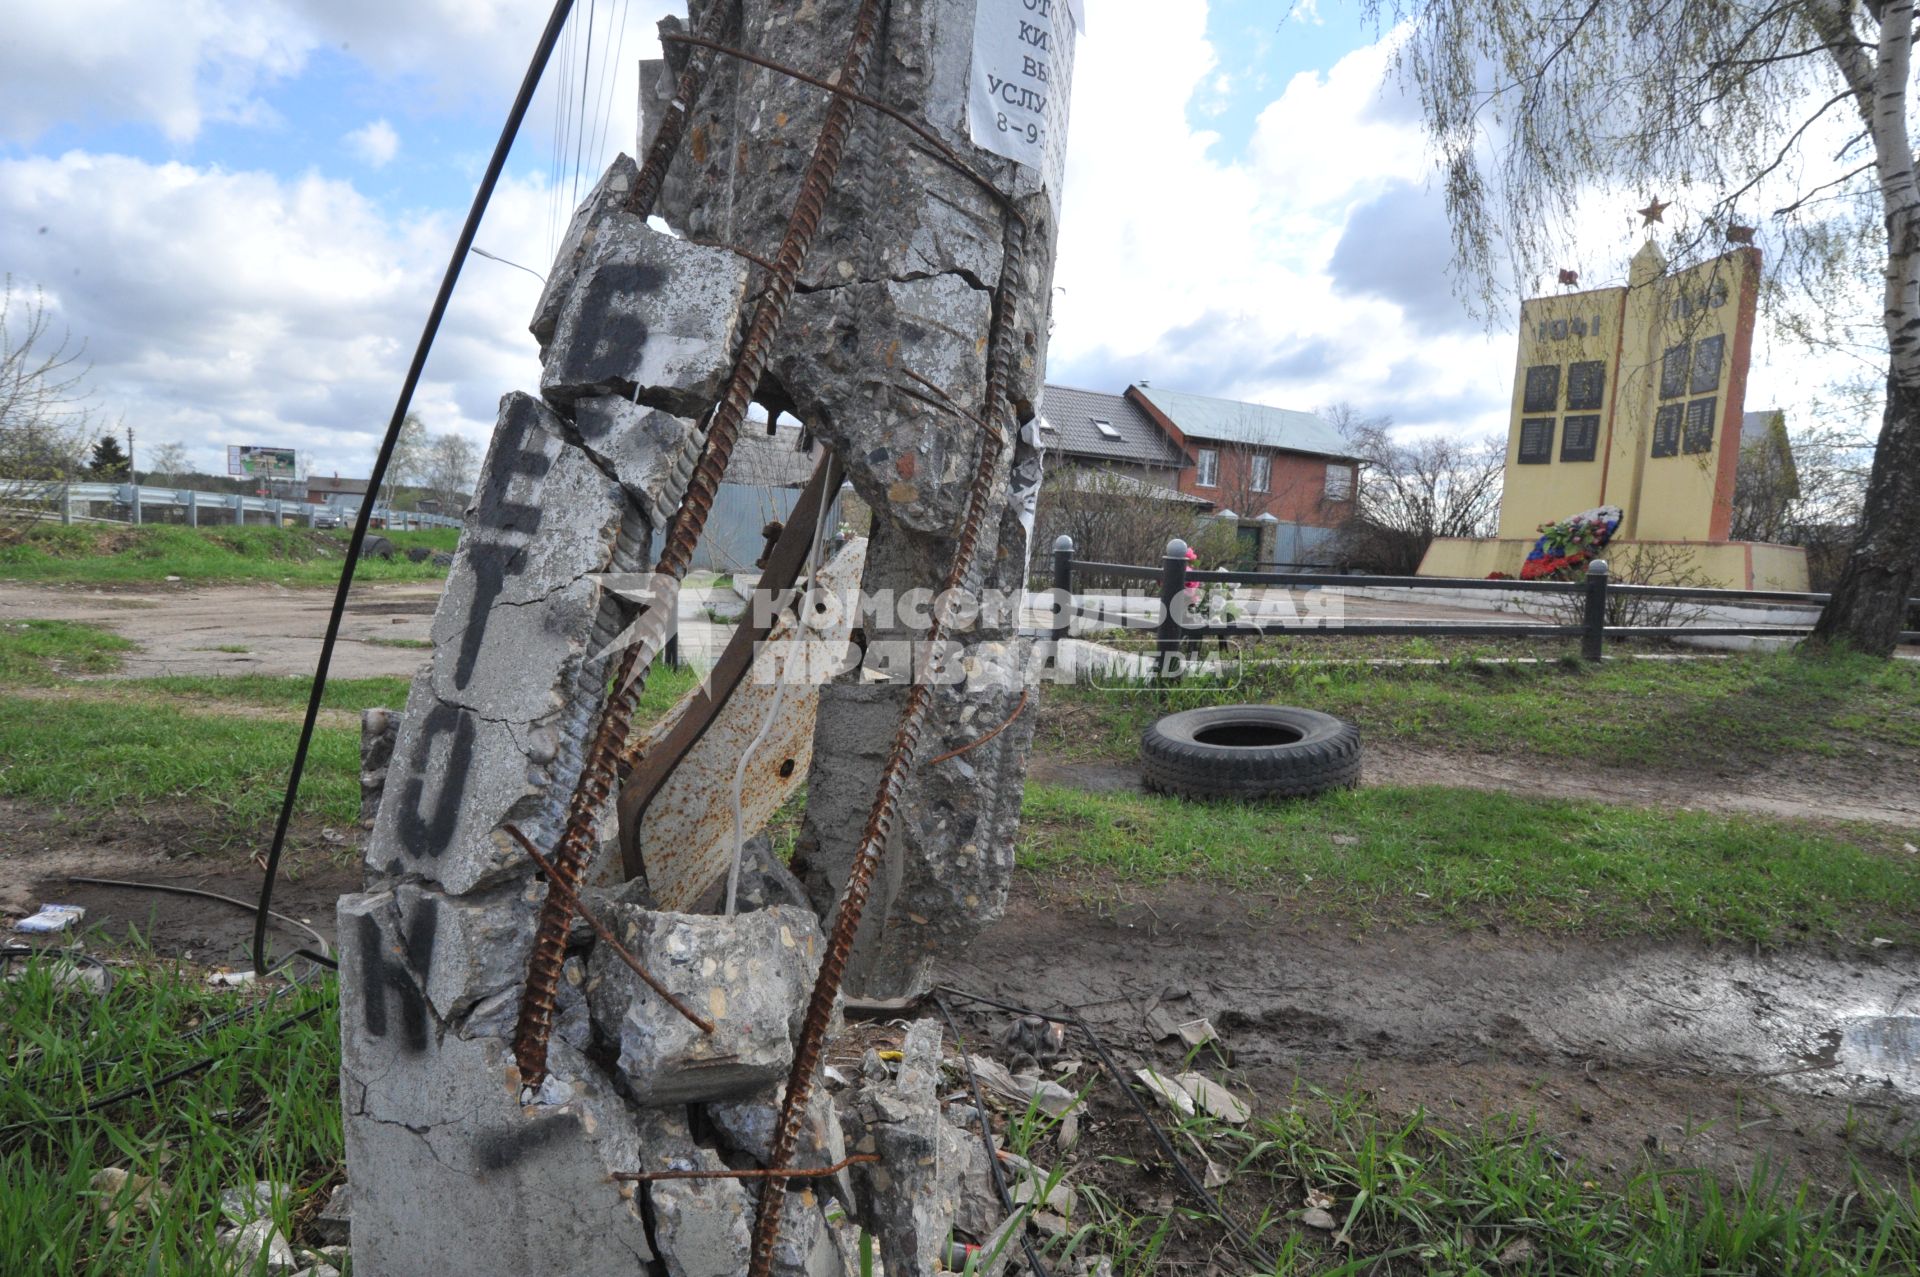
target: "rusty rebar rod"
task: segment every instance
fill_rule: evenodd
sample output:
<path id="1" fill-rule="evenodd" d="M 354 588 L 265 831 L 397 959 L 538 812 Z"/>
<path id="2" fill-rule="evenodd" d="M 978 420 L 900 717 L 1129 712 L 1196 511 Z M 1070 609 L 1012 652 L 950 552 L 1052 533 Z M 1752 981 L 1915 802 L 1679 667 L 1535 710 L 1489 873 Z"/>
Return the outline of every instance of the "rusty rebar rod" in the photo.
<path id="1" fill-rule="evenodd" d="M 642 218 L 649 216 L 655 205 L 691 114 L 703 91 L 712 63 L 711 57 L 701 57 L 701 50 L 710 51 L 726 33 L 734 8 L 730 0 L 712 0 L 703 16 L 701 36 L 687 38 L 688 43 L 696 45 L 676 82 L 674 95 L 667 106 L 633 190 L 625 203 L 626 210 Z"/>
<path id="2" fill-rule="evenodd" d="M 749 405 L 771 358 L 773 344 L 824 212 L 829 188 L 842 160 L 852 120 L 852 102 L 837 95 L 830 102 L 769 277 L 756 302 L 726 388 L 710 416 L 704 444 L 654 570 L 656 575 L 682 580 L 713 503 Z M 636 619 L 639 640 L 624 651 L 599 714 L 553 861 L 563 885 L 571 892 L 586 861 L 599 814 L 629 765 L 625 749 L 633 710 L 654 655 L 664 646 L 672 620 L 661 607 L 647 606 Z M 537 1087 L 545 1080 L 547 1050 L 570 916 L 564 893 L 550 892 L 540 915 L 514 1040 L 515 1057 L 525 1086 Z M 863 0 L 838 77 L 843 84 L 864 84 L 879 26 L 880 0 Z M 668 138 L 656 135 L 656 150 Z"/>
<path id="3" fill-rule="evenodd" d="M 616 1181 L 636 1182 L 650 1182 L 664 1180 L 732 1179 L 741 1180 L 775 1179 L 781 1180 L 821 1178 L 833 1175 L 853 1165 L 874 1163 L 880 1160 L 877 1153 L 851 1154 L 830 1166 L 818 1168 L 792 1168 L 777 1170 L 768 1168 L 718 1171 L 679 1170 L 648 1172 L 616 1172 L 610 1177 Z"/>
<path id="4" fill-rule="evenodd" d="M 948 751 L 928 760 L 926 766 L 930 767 L 954 759 L 988 743 L 1016 721 L 1027 706 L 1032 688 L 1023 687 L 1019 699 L 1014 707 L 1004 720 L 990 731 L 959 747 Z"/>
<path id="5" fill-rule="evenodd" d="M 796 1048 L 768 1163 L 770 1169 L 786 1167 L 797 1147 L 824 1039 L 871 887 L 898 813 L 898 805 L 913 764 L 932 691 L 926 682 L 911 683 L 901 719 L 883 768 L 874 803 L 848 874 Z M 1003 259 L 990 341 L 983 418 L 992 423 L 1006 408 L 1005 399 L 1026 233 L 1024 220 L 1009 220 L 1003 231 Z M 982 438 L 979 461 L 969 490 L 968 504 L 944 592 L 961 589 L 971 572 L 1000 458 L 1012 432 L 997 431 Z M 763 1191 L 756 1214 L 748 1277 L 768 1277 L 781 1225 L 784 1181 L 775 1177 Z M 946 609 L 936 609 L 926 642 L 933 647 L 944 638 L 948 617 Z"/>
<path id="6" fill-rule="evenodd" d="M 559 883 L 553 866 L 515 825 L 502 826 L 542 871 L 547 874 L 550 892 L 562 892 L 567 898 L 566 903 L 633 972 L 681 1016 L 710 1036 L 715 1030 L 715 1025 L 692 1010 L 650 973 L 613 933 L 585 904 L 575 892 Z"/>

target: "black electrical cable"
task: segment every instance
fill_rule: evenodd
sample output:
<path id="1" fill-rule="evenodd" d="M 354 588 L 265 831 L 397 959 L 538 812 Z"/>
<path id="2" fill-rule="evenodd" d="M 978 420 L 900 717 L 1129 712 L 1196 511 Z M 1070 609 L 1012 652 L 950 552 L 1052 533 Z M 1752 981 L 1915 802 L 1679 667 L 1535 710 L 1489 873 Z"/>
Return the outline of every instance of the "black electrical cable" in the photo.
<path id="1" fill-rule="evenodd" d="M 170 884 L 69 875 L 67 881 L 73 884 L 176 895 L 225 903 L 247 912 L 256 912 L 257 905 L 234 897 L 198 888 Z M 311 925 L 286 914 L 269 910 L 270 916 L 289 926 L 301 929 L 313 937 L 319 952 L 303 949 L 291 956 L 304 957 L 332 969 L 337 969 L 337 964 L 330 955 L 330 947 L 324 935 Z"/>
<path id="2" fill-rule="evenodd" d="M 252 953 L 255 974 L 266 974 L 265 941 L 275 880 L 314 732 L 356 565 L 371 523 L 373 507 L 426 361 L 459 276 L 512 145 L 573 5 L 573 0 L 556 0 L 480 183 L 420 337 L 373 468 L 354 525 L 319 656 L 307 708 L 268 857 L 256 912 Z"/>
<path id="3" fill-rule="evenodd" d="M 70 1121 L 144 1093 L 150 1093 L 160 1086 L 201 1072 L 222 1060 L 232 1052 L 216 1052 L 152 1078 L 132 1083 L 106 1095 L 94 1098 L 71 1110 L 34 1119 L 21 1120 L 0 1129 L 0 1134 L 49 1123 Z M 325 1009 L 323 1005 L 316 1005 L 279 1022 L 266 1030 L 265 1036 L 270 1038 L 295 1025 L 312 1019 Z"/>
<path id="4" fill-rule="evenodd" d="M 1238 1246 L 1267 1271 L 1277 1271 L 1277 1259 L 1268 1253 L 1246 1229 L 1226 1213 L 1219 1202 L 1184 1162 L 1145 1103 L 1130 1085 L 1101 1039 L 1076 1011 L 1063 1003 L 1060 1012 L 1050 1014 L 946 986 L 937 986 L 936 991 L 967 1001 L 996 1008 L 1013 1014 L 1034 1016 L 1043 1019 L 1063 1019 L 1079 1030 L 1092 1048 L 1103 1069 L 1127 1098 L 1182 1182 L 1214 1218 L 1218 1219 Z"/>
<path id="5" fill-rule="evenodd" d="M 1016 1208 L 1001 1171 L 998 1151 L 993 1142 L 990 1121 L 978 1080 L 966 1051 L 964 1038 L 939 989 L 930 991 L 933 1003 L 954 1039 L 968 1081 L 980 1128 L 995 1192 L 1010 1219 Z M 1036 1277 L 1051 1277 L 1030 1238 L 1028 1226 L 1021 1227 L 1021 1240 L 1028 1264 Z"/>

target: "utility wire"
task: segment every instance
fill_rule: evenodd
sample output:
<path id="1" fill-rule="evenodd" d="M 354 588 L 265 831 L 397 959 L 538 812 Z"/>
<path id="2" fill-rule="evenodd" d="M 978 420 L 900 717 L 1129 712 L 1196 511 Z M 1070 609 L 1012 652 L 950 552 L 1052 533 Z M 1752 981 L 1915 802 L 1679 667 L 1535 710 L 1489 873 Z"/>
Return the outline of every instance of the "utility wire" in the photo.
<path id="1" fill-rule="evenodd" d="M 255 918 L 252 957 L 256 975 L 267 972 L 265 947 L 275 881 L 315 729 L 356 566 L 369 529 L 373 510 L 372 494 L 380 488 L 427 359 L 459 277 L 516 136 L 573 5 L 573 0 L 557 0 L 508 114 L 445 271 L 404 380 L 368 482 L 368 496 L 359 507 L 321 647 L 307 707 L 269 852 Z"/>

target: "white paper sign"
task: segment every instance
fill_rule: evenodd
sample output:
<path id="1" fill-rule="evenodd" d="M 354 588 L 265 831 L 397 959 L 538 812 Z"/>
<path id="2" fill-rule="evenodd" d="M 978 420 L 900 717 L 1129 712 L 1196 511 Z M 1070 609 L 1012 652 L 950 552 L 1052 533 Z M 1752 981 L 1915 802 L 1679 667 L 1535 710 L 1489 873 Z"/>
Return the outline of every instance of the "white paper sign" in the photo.
<path id="1" fill-rule="evenodd" d="M 1085 27 L 1078 0 L 977 0 L 968 110 L 971 140 L 978 146 L 1041 171 L 1042 182 L 1052 196 L 1057 216 L 1064 161 L 1074 44 L 1077 31 Z"/>

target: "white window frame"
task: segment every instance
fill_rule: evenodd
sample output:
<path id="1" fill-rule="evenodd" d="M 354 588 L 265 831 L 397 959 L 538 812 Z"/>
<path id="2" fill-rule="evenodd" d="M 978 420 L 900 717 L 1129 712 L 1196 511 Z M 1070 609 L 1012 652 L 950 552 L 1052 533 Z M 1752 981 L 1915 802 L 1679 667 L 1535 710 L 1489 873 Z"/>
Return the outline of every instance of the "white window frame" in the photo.
<path id="1" fill-rule="evenodd" d="M 1338 502 L 1352 499 L 1355 477 L 1355 467 L 1349 463 L 1328 463 L 1325 469 L 1324 494 L 1325 500 Z"/>
<path id="2" fill-rule="evenodd" d="M 1108 441 L 1118 442 L 1123 440 L 1123 436 L 1109 419 L 1089 418 L 1091 423 L 1099 434 Z"/>
<path id="3" fill-rule="evenodd" d="M 1271 454 L 1257 453 L 1249 456 L 1249 482 L 1251 491 L 1265 493 L 1271 491 Z"/>
<path id="4" fill-rule="evenodd" d="M 1196 486 L 1203 488 L 1216 488 L 1218 483 L 1219 454 L 1217 449 L 1200 448 L 1196 452 Z"/>

